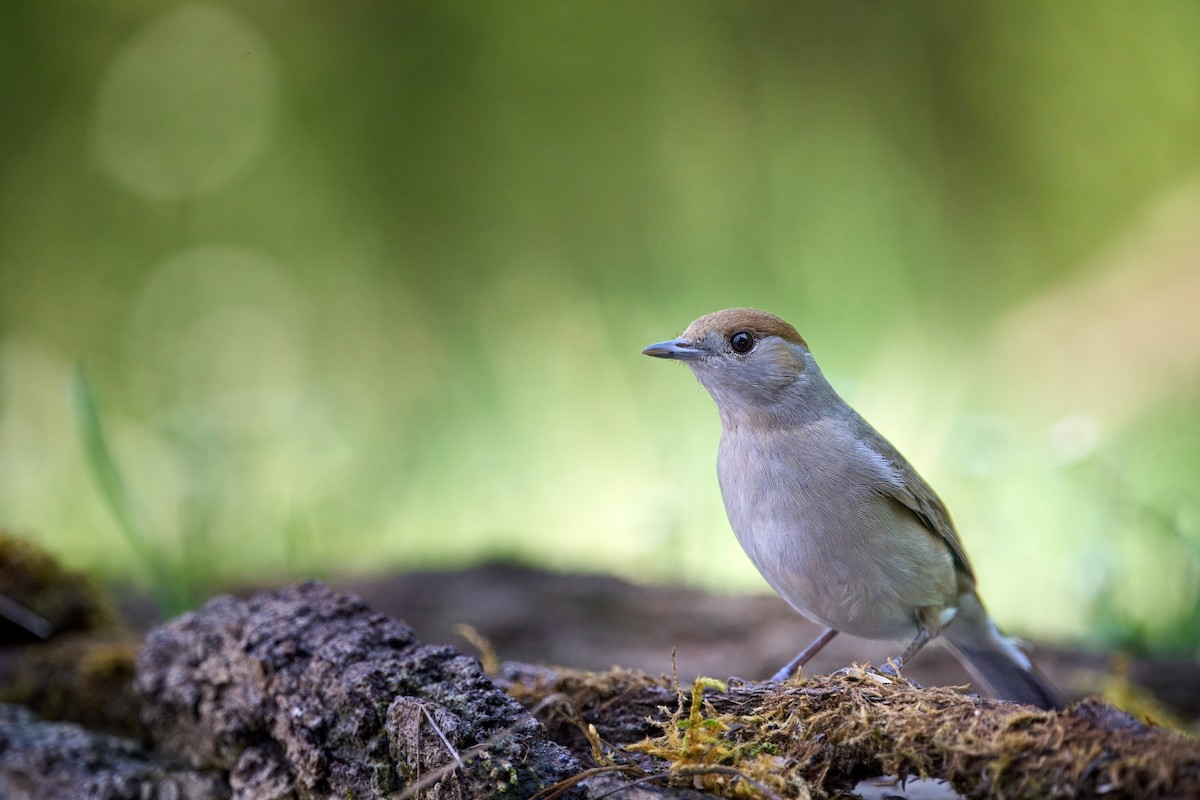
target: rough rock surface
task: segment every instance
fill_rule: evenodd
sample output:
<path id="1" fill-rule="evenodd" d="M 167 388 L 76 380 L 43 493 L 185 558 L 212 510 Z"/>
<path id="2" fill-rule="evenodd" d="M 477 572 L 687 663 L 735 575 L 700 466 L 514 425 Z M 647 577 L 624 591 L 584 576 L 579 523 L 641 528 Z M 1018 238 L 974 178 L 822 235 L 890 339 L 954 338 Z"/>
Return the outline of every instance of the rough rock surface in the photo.
<path id="1" fill-rule="evenodd" d="M 195 770 L 158 758 L 130 740 L 90 731 L 71 723 L 41 721 L 24 707 L 0 704 L 0 798 L 8 800 L 213 800 L 229 797 L 228 785 L 220 772 Z"/>
<path id="2" fill-rule="evenodd" d="M 549 741 L 540 723 L 486 678 L 476 659 L 460 655 L 454 648 L 418 643 L 407 626 L 375 612 L 354 597 L 336 594 L 318 583 L 308 583 L 241 601 L 224 596 L 151 632 L 139 660 L 137 687 L 145 699 L 143 720 L 157 747 L 198 767 L 228 770 L 234 798 L 390 797 L 421 781 L 420 798 L 531 797 L 541 788 L 580 771 L 580 764 L 563 748 Z"/>

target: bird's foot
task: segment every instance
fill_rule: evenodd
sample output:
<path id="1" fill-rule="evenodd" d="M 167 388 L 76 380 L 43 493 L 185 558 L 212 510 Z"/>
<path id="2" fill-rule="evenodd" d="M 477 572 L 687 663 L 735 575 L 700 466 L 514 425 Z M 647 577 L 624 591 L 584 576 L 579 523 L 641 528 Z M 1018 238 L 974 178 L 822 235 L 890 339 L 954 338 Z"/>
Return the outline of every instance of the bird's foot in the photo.
<path id="1" fill-rule="evenodd" d="M 771 682 L 784 682 L 800 676 L 800 670 L 797 668 L 789 668 L 790 665 L 776 672 L 769 680 Z"/>
<path id="2" fill-rule="evenodd" d="M 853 664 L 853 665 L 837 670 L 828 675 L 832 678 L 844 678 L 846 677 L 860 679 L 877 679 L 887 677 L 881 675 L 872 667 Z M 881 682 L 891 682 L 889 681 L 878 681 Z"/>
<path id="3" fill-rule="evenodd" d="M 921 685 L 902 676 L 894 662 L 890 661 L 878 667 L 854 665 L 838 670 L 830 674 L 830 677 L 850 677 L 862 680 L 871 680 L 877 683 L 888 684 L 903 681 L 916 688 L 923 688 Z"/>
<path id="4" fill-rule="evenodd" d="M 886 663 L 878 667 L 878 672 L 893 678 L 901 679 L 914 688 L 923 689 L 924 687 L 918 683 L 902 675 L 901 671 L 903 663 L 900 659 L 889 659 Z"/>

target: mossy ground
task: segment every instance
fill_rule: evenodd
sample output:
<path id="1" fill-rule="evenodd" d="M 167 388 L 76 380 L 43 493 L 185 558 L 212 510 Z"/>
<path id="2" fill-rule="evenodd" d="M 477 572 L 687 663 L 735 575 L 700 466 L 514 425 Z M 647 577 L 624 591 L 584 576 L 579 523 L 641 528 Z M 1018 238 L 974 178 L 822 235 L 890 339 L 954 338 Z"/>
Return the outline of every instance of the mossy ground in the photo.
<path id="1" fill-rule="evenodd" d="M 829 797 L 847 791 L 862 779 L 880 775 L 941 778 L 964 796 L 983 798 L 1037 798 L 1099 795 L 1151 797 L 1200 796 L 1200 742 L 1190 736 L 1141 722 L 1097 700 L 1086 700 L 1067 711 L 1051 712 L 971 696 L 955 688 L 920 688 L 857 666 L 837 675 L 790 682 L 726 687 L 720 682 L 701 678 L 688 691 L 670 687 L 667 681 L 621 670 L 597 674 L 565 673 L 552 681 L 513 686 L 513 694 L 548 720 L 552 731 L 567 717 L 586 727 L 589 747 L 597 764 L 733 798 L 794 798 Z M 612 725 L 608 716 L 614 708 L 643 706 L 649 698 L 659 701 L 649 718 L 650 732 L 640 735 L 620 712 Z"/>

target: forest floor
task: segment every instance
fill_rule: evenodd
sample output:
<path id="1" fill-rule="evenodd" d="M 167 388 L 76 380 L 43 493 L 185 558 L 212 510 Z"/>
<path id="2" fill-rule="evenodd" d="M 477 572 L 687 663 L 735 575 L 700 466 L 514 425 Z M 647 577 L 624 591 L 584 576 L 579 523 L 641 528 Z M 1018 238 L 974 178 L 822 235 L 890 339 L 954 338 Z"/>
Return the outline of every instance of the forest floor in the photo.
<path id="1" fill-rule="evenodd" d="M 224 774 L 242 780 L 249 765 L 214 761 L 216 751 L 189 752 L 232 720 L 259 735 L 270 722 L 257 707 L 194 706 L 195 687 L 225 686 L 231 674 L 251 683 L 287 678 L 297 657 L 345 661 L 330 674 L 354 675 L 355 663 L 373 664 L 371 675 L 393 674 L 389 687 L 428 679 L 402 677 L 407 661 L 387 666 L 402 638 L 438 665 L 453 648 L 479 656 L 488 675 L 546 723 L 553 737 L 586 763 L 594 741 L 579 738 L 578 719 L 593 720 L 606 741 L 632 743 L 655 730 L 649 720 L 692 691 L 697 677 L 762 681 L 820 632 L 773 595 L 719 595 L 681 586 L 645 586 L 598 574 L 566 574 L 509 564 L 330 581 L 330 591 L 313 583 L 261 595 L 273 586 L 240 587 L 194 614 L 163 624 L 146 595 L 128 591 L 101 592 L 22 545 L 3 552 L 0 574 L 13 589 L 27 575 L 32 607 L 47 600 L 46 587 L 62 586 L 55 629 L 65 631 L 45 645 L 0 636 L 0 687 L 7 705 L 0 727 L 11 746 L 0 766 L 10 789 L 41 770 L 49 753 L 95 751 L 97 762 L 112 760 L 113 785 L 163 786 L 163 781 L 185 782 L 197 798 L 219 797 Z M 1154 787 L 1158 797 L 1197 783 L 1197 741 L 1135 722 L 1091 699 L 1060 716 L 1025 714 L 1012 704 L 990 704 L 932 687 L 963 687 L 971 680 L 948 652 L 934 645 L 905 667 L 905 677 L 931 691 L 878 687 L 859 670 L 845 676 L 786 685 L 741 684 L 704 701 L 713 724 L 746 734 L 778 710 L 781 719 L 830 722 L 830 731 L 786 736 L 786 743 L 816 742 L 821 759 L 797 755 L 789 765 L 825 764 L 828 791 L 840 785 L 861 797 L 896 797 L 1005 796 L 998 772 L 992 786 L 977 777 L 998 756 L 963 748 L 938 725 L 984 726 L 964 739 L 978 744 L 996 733 L 1004 763 L 1026 765 L 1017 793 L 1027 797 L 1050 774 L 1064 790 L 1098 781 L 1093 764 L 1137 773 L 1131 785 Z M 1099 696 L 1143 719 L 1194 733 L 1200 714 L 1200 664 L 1194 659 L 1148 658 L 1062 647 L 1034 646 L 1033 659 L 1071 701 Z M 805 677 L 833 673 L 855 664 L 882 664 L 904 645 L 838 636 L 809 665 Z M 422 724 L 412 728 L 404 714 L 431 714 L 427 700 L 398 698 L 387 715 L 393 751 L 408 733 L 420 741 Z M 359 706 L 352 680 L 336 703 L 325 693 L 344 685 L 335 680 L 285 692 L 347 715 Z M 128 764 L 135 741 L 226 772 L 175 772 L 142 751 Z M 250 770 L 266 783 L 303 772 L 270 749 L 256 755 L 276 771 Z M 1055 766 L 1065 739 L 1086 743 L 1076 749 L 1110 754 Z M 472 659 L 457 659 L 462 675 L 448 684 L 491 686 Z M 362 652 L 317 646 L 330 636 L 375 643 Z M 887 774 L 930 775 L 927 781 L 877 785 L 874 768 Z M 572 722 L 562 729 L 547 698 L 567 699 Z M 811 767 L 783 797 L 803 796 L 813 777 Z M 118 748 L 84 731 L 102 731 L 128 738 Z M 838 741 L 861 742 L 866 750 L 828 749 Z M 209 715 L 188 727 L 185 713 L 199 708 Z M 1012 761 L 1005 748 L 1042 755 Z M 84 730 L 56 727 L 53 719 L 81 723 Z M 69 787 L 81 774 L 69 770 L 58 776 Z M 586 796 L 605 796 L 605 785 L 593 783 Z M 861 737 L 847 728 L 857 720 L 868 723 Z M 255 655 L 252 649 L 272 643 L 285 647 Z M 1009 729 L 1020 731 L 1016 745 L 1002 738 Z M 271 695 L 261 687 L 243 694 L 248 698 Z M 183 706 L 171 706 L 172 692 L 182 692 Z M 383 685 L 377 705 L 391 696 Z M 1004 779 L 1020 777 L 1010 765 Z"/>

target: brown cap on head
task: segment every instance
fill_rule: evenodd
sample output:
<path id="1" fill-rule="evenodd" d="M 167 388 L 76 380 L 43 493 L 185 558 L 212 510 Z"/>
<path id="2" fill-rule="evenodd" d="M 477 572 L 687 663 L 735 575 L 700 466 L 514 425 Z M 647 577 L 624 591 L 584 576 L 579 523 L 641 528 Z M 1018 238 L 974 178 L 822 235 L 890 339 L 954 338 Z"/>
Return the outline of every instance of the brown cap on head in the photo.
<path id="1" fill-rule="evenodd" d="M 774 336 L 807 348 L 807 344 L 792 325 L 775 315 L 759 310 L 747 308 L 733 308 L 715 312 L 700 318 L 691 323 L 681 338 L 691 341 L 697 341 L 703 338 L 708 332 L 717 331 L 724 337 L 739 331 L 746 331 L 758 338 Z"/>

